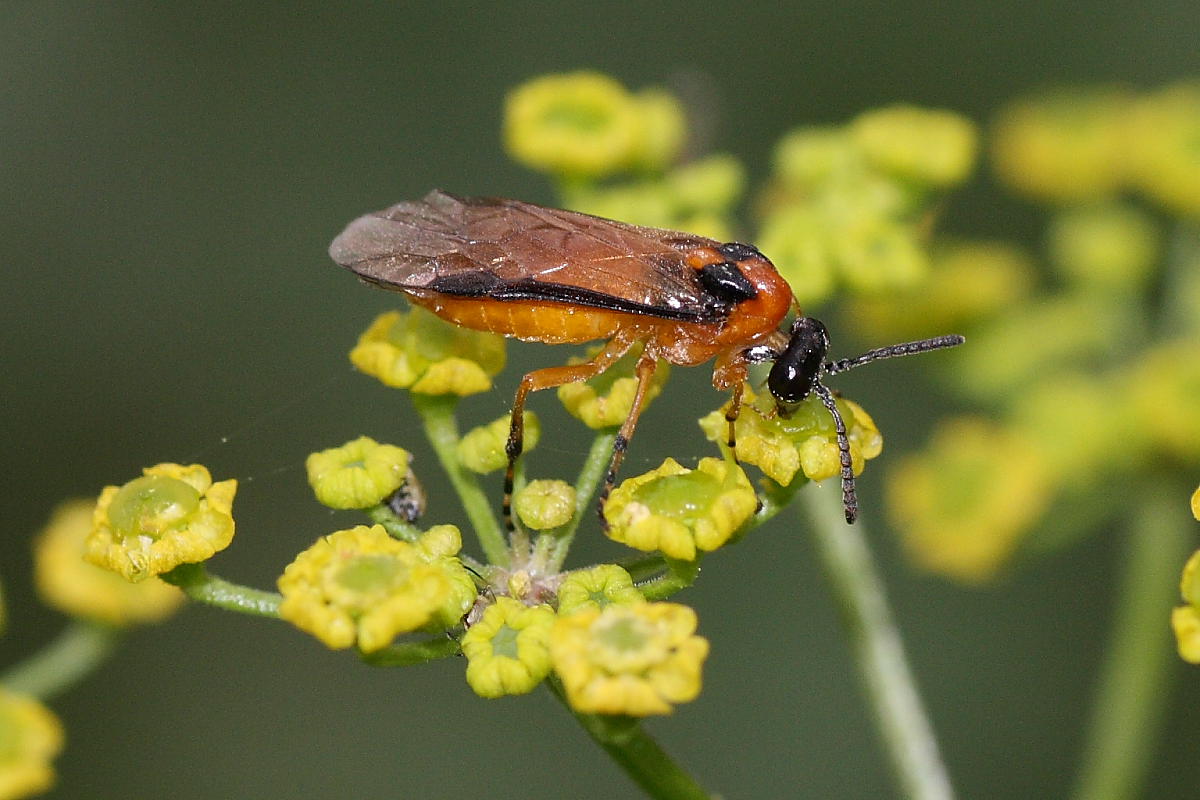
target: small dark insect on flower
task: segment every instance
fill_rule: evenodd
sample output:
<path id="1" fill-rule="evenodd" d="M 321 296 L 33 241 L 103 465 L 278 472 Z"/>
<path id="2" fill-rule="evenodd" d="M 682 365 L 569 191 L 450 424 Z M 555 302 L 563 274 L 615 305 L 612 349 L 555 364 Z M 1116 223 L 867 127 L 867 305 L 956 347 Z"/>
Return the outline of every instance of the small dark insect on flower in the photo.
<path id="1" fill-rule="evenodd" d="M 743 243 L 722 243 L 693 234 L 650 228 L 508 199 L 459 197 L 435 190 L 419 201 L 403 203 L 353 220 L 329 247 L 332 259 L 372 284 L 404 293 L 412 302 L 459 326 L 550 344 L 607 341 L 586 364 L 542 368 L 524 375 L 516 392 L 508 441 L 504 499 L 504 519 L 511 530 L 511 500 L 515 462 L 523 448 L 523 410 L 528 393 L 590 379 L 606 370 L 637 343 L 645 346 L 635 368 L 638 384 L 635 401 L 616 438 L 599 503 L 600 517 L 627 447 L 658 359 L 688 367 L 714 359 L 713 386 L 732 393 L 728 414 L 728 445 L 736 453 L 734 424 L 738 416 L 749 363 L 773 362 L 766 382 L 781 414 L 814 392 L 833 416 L 840 456 L 843 503 L 848 523 L 857 518 L 857 503 L 846 427 L 822 378 L 882 358 L 919 353 L 962 344 L 963 336 L 949 335 L 876 349 L 854 358 L 826 361 L 829 342 L 826 326 L 814 318 L 798 316 L 785 331 L 779 328 L 789 311 L 799 308 L 787 283 L 758 249 Z"/>

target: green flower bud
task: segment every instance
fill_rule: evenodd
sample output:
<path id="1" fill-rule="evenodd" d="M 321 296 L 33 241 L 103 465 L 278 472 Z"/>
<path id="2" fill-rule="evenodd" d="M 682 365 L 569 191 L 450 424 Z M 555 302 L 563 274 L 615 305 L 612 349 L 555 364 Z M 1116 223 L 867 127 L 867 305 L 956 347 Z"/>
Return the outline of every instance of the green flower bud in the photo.
<path id="1" fill-rule="evenodd" d="M 513 507 L 521 521 L 529 528 L 536 530 L 545 530 L 565 525 L 573 518 L 576 506 L 576 489 L 562 480 L 541 479 L 532 481 L 518 491 L 513 498 Z"/>
<path id="2" fill-rule="evenodd" d="M 504 468 L 508 462 L 505 448 L 511 425 L 511 417 L 503 416 L 485 425 L 475 427 L 462 437 L 457 446 L 456 450 L 460 463 L 468 469 L 479 474 L 485 474 Z M 527 410 L 524 414 L 524 451 L 528 452 L 536 446 L 540 438 L 540 423 L 536 413 Z"/>

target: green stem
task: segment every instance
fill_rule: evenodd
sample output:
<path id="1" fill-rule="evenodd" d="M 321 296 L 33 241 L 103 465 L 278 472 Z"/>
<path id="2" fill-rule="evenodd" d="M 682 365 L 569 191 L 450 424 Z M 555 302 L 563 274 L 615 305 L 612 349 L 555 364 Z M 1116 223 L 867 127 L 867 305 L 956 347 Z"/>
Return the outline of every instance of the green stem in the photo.
<path id="1" fill-rule="evenodd" d="M 650 601 L 663 600 L 681 590 L 693 585 L 700 572 L 701 553 L 697 553 L 695 561 L 686 561 L 665 557 L 666 573 L 637 587 L 644 597 Z"/>
<path id="2" fill-rule="evenodd" d="M 1179 571 L 1187 556 L 1191 522 L 1185 511 L 1187 492 L 1169 481 L 1144 493 L 1128 531 L 1111 642 L 1100 677 L 1084 751 L 1082 770 L 1073 796 L 1078 800 L 1117 800 L 1139 796 L 1144 777 L 1159 738 L 1160 724 L 1169 697 L 1174 649 L 1167 621 L 1177 597 Z"/>
<path id="3" fill-rule="evenodd" d="M 405 542 L 414 543 L 420 538 L 421 532 L 418 527 L 397 516 L 387 505 L 382 504 L 365 510 L 372 523 L 378 524 L 385 528 L 388 534 L 394 538 Z"/>
<path id="4" fill-rule="evenodd" d="M 594 741 L 601 746 L 638 786 L 652 798 L 660 800 L 713 800 L 714 796 L 705 791 L 695 779 L 681 768 L 642 727 L 638 720 L 629 716 L 585 714 L 571 710 L 574 717 Z M 570 710 L 562 684 L 552 675 L 545 683 L 557 699 Z"/>
<path id="5" fill-rule="evenodd" d="M 666 559 L 663 555 L 657 553 L 653 554 L 645 554 L 620 560 L 616 563 L 628 572 L 635 583 L 639 583 L 647 581 L 663 572 L 667 569 Z"/>
<path id="6" fill-rule="evenodd" d="M 373 653 L 361 655 L 362 660 L 371 666 L 384 667 L 399 667 L 425 663 L 457 655 L 460 651 L 459 642 L 447 635 L 423 641 L 394 644 Z"/>
<path id="7" fill-rule="evenodd" d="M 230 611 L 271 618 L 279 618 L 278 609 L 283 597 L 277 593 L 250 588 L 209 575 L 203 564 L 184 564 L 160 576 L 165 581 L 179 587 L 193 600 Z"/>
<path id="8" fill-rule="evenodd" d="M 457 399 L 449 396 L 410 393 L 413 405 L 421 416 L 426 434 L 461 501 L 487 559 L 491 563 L 505 566 L 509 565 L 509 552 L 499 524 L 490 504 L 475 475 L 464 468 L 459 462 L 456 451 L 459 435 L 454 413 Z"/>
<path id="9" fill-rule="evenodd" d="M 597 432 L 582 466 L 576 484 L 576 510 L 571 522 L 561 530 L 555 532 L 553 545 L 550 549 L 546 571 L 551 574 L 560 571 L 584 514 L 590 510 L 591 501 L 611 459 L 613 445 L 616 435 L 616 429 L 604 429 Z"/>
<path id="10" fill-rule="evenodd" d="M 104 662 L 114 649 L 121 633 L 119 629 L 90 622 L 74 621 L 58 637 L 39 652 L 10 668 L 0 679 L 0 685 L 11 691 L 47 700 L 69 689 Z"/>
<path id="11" fill-rule="evenodd" d="M 861 522 L 852 526 L 845 523 L 840 492 L 835 488 L 814 486 L 803 493 L 804 505 L 811 522 L 815 544 L 844 623 L 875 722 L 904 797 L 916 800 L 952 799 L 953 791 L 903 649 L 903 645 L 871 555 Z"/>

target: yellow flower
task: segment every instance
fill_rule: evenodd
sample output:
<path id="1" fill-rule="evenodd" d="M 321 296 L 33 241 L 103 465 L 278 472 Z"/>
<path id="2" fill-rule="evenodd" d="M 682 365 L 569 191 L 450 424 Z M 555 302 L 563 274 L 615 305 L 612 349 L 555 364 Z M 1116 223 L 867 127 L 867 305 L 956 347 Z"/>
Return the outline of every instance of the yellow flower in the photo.
<path id="1" fill-rule="evenodd" d="M 1115 203 L 1065 210 L 1054 216 L 1049 235 L 1049 251 L 1054 264 L 1069 278 L 1085 285 L 1111 289 L 1138 289 L 1151 277 L 1159 254 L 1159 242 L 1156 227 L 1148 215 L 1131 206 Z"/>
<path id="2" fill-rule="evenodd" d="M 618 565 L 603 564 L 592 568 L 568 573 L 557 589 L 558 611 L 559 615 L 567 615 L 583 610 L 600 610 L 612 604 L 628 604 L 645 602 L 644 597 L 634 585 L 630 574 Z"/>
<path id="3" fill-rule="evenodd" d="M 901 179 L 940 188 L 956 185 L 967 178 L 974 164 L 977 147 L 976 128 L 968 119 L 954 112 L 903 105 L 896 105 L 863 113 L 852 122 L 849 128 L 851 136 L 873 166 Z"/>
<path id="4" fill-rule="evenodd" d="M 1135 180 L 1145 192 L 1175 213 L 1191 217 L 1200 216 L 1200 141 L 1200 82 L 1175 84 L 1150 95 L 1135 106 L 1129 139 L 1129 153 L 1132 159 Z"/>
<path id="5" fill-rule="evenodd" d="M 517 491 L 513 499 L 513 507 L 521 521 L 529 528 L 536 530 L 546 530 L 565 525 L 574 517 L 576 506 L 576 489 L 562 480 L 541 479 L 531 481 L 524 487 Z"/>
<path id="6" fill-rule="evenodd" d="M 506 99 L 504 113 L 504 141 L 509 154 L 518 161 L 536 170 L 575 178 L 598 178 L 627 167 L 636 156 L 654 158 L 656 148 L 660 156 L 670 149 L 670 120 L 662 107 L 651 97 L 644 107 L 618 82 L 602 73 L 582 72 L 547 75 L 526 82 L 512 91 Z M 644 128 L 639 113 L 648 107 L 651 124 Z"/>
<path id="7" fill-rule="evenodd" d="M 160 621 L 173 613 L 186 598 L 179 589 L 154 578 L 133 584 L 116 573 L 83 561 L 85 542 L 91 532 L 96 501 L 88 500 L 67 501 L 56 508 L 48 524 L 36 540 L 34 550 L 35 581 L 40 595 L 47 604 L 70 615 L 116 626 Z"/>
<path id="8" fill-rule="evenodd" d="M 1193 516 L 1200 522 L 1200 487 L 1198 487 L 1196 491 L 1191 495 L 1190 505 Z"/>
<path id="9" fill-rule="evenodd" d="M 1033 284 L 1035 272 L 1031 257 L 1016 246 L 1001 241 L 944 241 L 936 244 L 931 252 L 931 268 L 928 277 L 917 286 L 897 293 L 856 296 L 851 303 L 849 316 L 872 339 L 896 341 L 929 337 L 962 328 L 1003 310 L 1009 309 L 1028 295 Z"/>
<path id="10" fill-rule="evenodd" d="M 1067 203 L 1104 198 L 1116 193 L 1126 178 L 1127 143 L 1126 128 L 1129 100 L 1124 92 L 1103 88 L 1084 90 L 1066 90 L 1016 101 L 1003 110 L 993 128 L 992 153 L 995 170 L 1001 179 L 1015 189 L 1039 199 Z"/>
<path id="11" fill-rule="evenodd" d="M 101 493 L 94 512 L 91 532 L 85 544 L 86 561 L 118 573 L 135 582 L 167 572 L 180 564 L 201 562 L 228 546 L 234 535 L 234 521 L 230 513 L 238 481 L 230 480 L 213 483 L 209 472 L 204 466 L 164 463 L 143 470 L 144 475 L 121 486 L 107 486 Z"/>
<path id="12" fill-rule="evenodd" d="M 1196 606 L 1184 606 L 1173 609 L 1171 620 L 1172 627 L 1176 636 L 1178 653 L 1182 659 L 1193 664 L 1200 664 L 1200 609 Z"/>
<path id="13" fill-rule="evenodd" d="M 849 175 L 858 176 L 865 170 L 865 155 L 843 127 L 804 127 L 795 130 L 782 137 L 776 146 L 773 158 L 775 173 L 789 188 L 805 191 L 822 188 Z"/>
<path id="14" fill-rule="evenodd" d="M 34 699 L 15 694 L 0 687 L 0 799 L 21 798 L 45 792 L 53 785 L 55 777 L 51 762 L 62 749 L 64 736 L 61 724 L 54 714 Z"/>
<path id="15" fill-rule="evenodd" d="M 1172 615 L 1172 624 L 1177 640 L 1178 650 L 1182 658 L 1191 663 L 1200 664 L 1200 550 L 1191 556 L 1185 567 L 1181 579 L 1180 588 L 1183 598 L 1187 605 L 1175 608 Z M 1197 510 L 1195 496 L 1193 508 L 1200 520 L 1200 511 Z"/>
<path id="16" fill-rule="evenodd" d="M 833 419 L 817 396 L 811 395 L 795 407 L 789 417 L 776 416 L 768 396 L 757 397 L 747 386 L 741 411 L 735 427 L 738 459 L 742 462 L 756 466 L 779 485 L 789 485 L 799 472 L 814 482 L 840 475 L 840 457 Z M 844 398 L 837 398 L 836 403 L 846 425 L 854 474 L 862 474 L 866 460 L 875 458 L 882 450 L 882 436 L 870 415 L 859 404 Z M 727 436 L 727 426 L 723 408 L 707 415 L 698 422 L 710 442 L 725 443 Z"/>
<path id="17" fill-rule="evenodd" d="M 551 654 L 555 671 L 561 677 L 571 708 L 584 713 L 621 714 L 640 716 L 671 713 L 673 704 L 692 701 L 701 689 L 701 668 L 709 650 L 708 641 L 694 634 L 697 622 L 695 613 L 688 607 L 670 603 L 611 604 L 603 609 L 583 609 L 575 613 L 557 618 L 552 632 Z"/>
<path id="18" fill-rule="evenodd" d="M 510 430 L 511 418 L 508 414 L 486 424 L 472 429 L 463 436 L 457 445 L 456 452 L 461 464 L 468 469 L 479 474 L 484 474 L 504 468 L 508 462 L 505 448 Z M 524 411 L 524 430 L 523 449 L 525 453 L 535 448 L 540 438 L 540 421 L 533 411 Z"/>
<path id="19" fill-rule="evenodd" d="M 431 395 L 448 394 L 463 396 L 488 391 L 492 385 L 491 378 L 500 372 L 505 362 L 505 345 L 502 337 L 455 326 L 418 307 L 406 314 L 396 311 L 382 313 L 361 336 L 350 354 L 350 360 L 359 370 L 376 378 L 386 385 Z"/>
<path id="20" fill-rule="evenodd" d="M 887 477 L 888 508 L 910 557 L 925 568 L 973 584 L 989 579 L 999 570 L 1022 537 L 1048 506 L 1051 490 L 1038 448 L 1015 431 L 1006 431 L 981 418 L 961 418 L 940 426 L 926 453 L 907 457 Z"/>
<path id="21" fill-rule="evenodd" d="M 637 380 L 633 375 L 634 366 L 640 353 L 636 347 L 634 352 L 629 353 L 600 375 L 586 382 L 565 384 L 557 389 L 558 398 L 568 412 L 589 427 L 594 429 L 619 426 L 624 422 L 632 406 L 636 392 Z M 647 390 L 642 410 L 660 393 L 669 373 L 668 365 L 661 360 Z M 568 363 L 575 364 L 586 362 L 599 348 L 591 348 L 588 358 L 573 357 Z"/>
<path id="22" fill-rule="evenodd" d="M 545 605 L 529 607 L 510 597 L 501 596 L 466 633 L 461 640 L 462 651 L 468 660 L 466 674 L 467 682 L 478 695 L 488 698 L 528 693 L 549 674 L 551 666 L 549 641 L 555 618 L 553 610 Z"/>
<path id="23" fill-rule="evenodd" d="M 415 544 L 393 540 L 379 524 L 338 531 L 323 538 L 297 556 L 277 582 L 283 597 L 279 616 L 336 650 L 356 644 L 362 652 L 372 652 L 387 646 L 398 635 L 419 629 L 443 630 L 456 624 L 473 602 L 476 592 L 470 576 L 454 556 L 462 542 L 454 526 L 435 526 Z"/>
<path id="24" fill-rule="evenodd" d="M 827 220 L 815 209 L 806 205 L 785 204 L 769 212 L 763 222 L 755 241 L 789 284 L 798 302 L 807 307 L 819 303 L 829 297 L 835 288 L 836 276 L 834 256 Z"/>
<path id="25" fill-rule="evenodd" d="M 929 274 L 929 258 L 922 244 L 920 232 L 911 225 L 882 217 L 874 217 L 867 215 L 852 224 L 844 226 L 831 241 L 831 252 L 841 276 L 849 288 L 857 292 L 872 293 L 887 293 L 916 286 L 923 282 Z"/>
<path id="26" fill-rule="evenodd" d="M 605 516 L 610 525 L 607 535 L 614 540 L 644 551 L 658 550 L 673 558 L 693 561 L 697 550 L 712 551 L 725 544 L 757 508 L 757 495 L 743 471 L 736 464 L 713 458 L 702 459 L 695 470 L 686 469 L 668 457 L 658 469 L 625 481 L 613 491 L 605 507 Z"/>
<path id="27" fill-rule="evenodd" d="M 411 455 L 403 449 L 392 445 L 380 444 L 365 435 L 342 446 L 310 454 L 305 463 L 308 480 L 319 502 L 334 509 L 361 509 L 376 506 L 402 486 L 407 480 Z"/>
<path id="28" fill-rule="evenodd" d="M 675 198 L 669 194 L 663 182 L 656 180 L 638 180 L 632 182 L 601 186 L 589 185 L 574 185 L 567 188 L 564 193 L 565 205 L 576 211 L 639 225 L 669 229 L 680 228 Z"/>
<path id="29" fill-rule="evenodd" d="M 665 177 L 665 189 L 678 206 L 680 214 L 699 212 L 724 213 L 734 206 L 744 191 L 746 179 L 745 169 L 735 157 L 727 154 L 714 154 L 677 167 Z M 692 227 L 682 229 L 692 231 Z"/>
<path id="30" fill-rule="evenodd" d="M 677 99 L 667 91 L 651 88 L 642 90 L 632 97 L 638 123 L 638 134 L 629 154 L 630 165 L 645 170 L 656 171 L 664 169 L 678 156 L 686 137 L 686 120 L 683 108 Z"/>
<path id="31" fill-rule="evenodd" d="M 1075 486 L 1093 484 L 1111 479 L 1111 474 L 1118 469 L 1128 473 L 1136 470 L 1148 454 L 1149 440 L 1141 414 L 1124 398 L 1128 377 L 1123 374 L 1111 377 L 1066 373 L 1048 376 L 1019 395 L 1015 400 L 1014 419 L 1016 426 L 1041 453 L 1044 464 L 1056 481 Z"/>
<path id="32" fill-rule="evenodd" d="M 1129 326 L 1136 324 L 1132 317 L 1135 311 L 1128 303 L 1102 293 L 1068 293 L 1025 303 L 991 319 L 971 334 L 970 346 L 946 355 L 947 372 L 961 391 L 973 397 L 988 399 L 1019 394 L 1042 375 L 1076 366 L 1082 361 L 1099 357 L 1110 358 L 1128 335 Z"/>
<path id="33" fill-rule="evenodd" d="M 1193 463 L 1200 458 L 1200 414 L 1197 410 L 1197 399 L 1200 395 L 1200 339 L 1182 339 L 1157 345 L 1143 354 L 1125 385 L 1133 385 L 1134 401 L 1142 427 L 1168 453 Z"/>
<path id="34" fill-rule="evenodd" d="M 1181 577 L 1180 591 L 1184 601 L 1193 606 L 1200 607 L 1200 551 L 1196 551 L 1186 564 Z"/>

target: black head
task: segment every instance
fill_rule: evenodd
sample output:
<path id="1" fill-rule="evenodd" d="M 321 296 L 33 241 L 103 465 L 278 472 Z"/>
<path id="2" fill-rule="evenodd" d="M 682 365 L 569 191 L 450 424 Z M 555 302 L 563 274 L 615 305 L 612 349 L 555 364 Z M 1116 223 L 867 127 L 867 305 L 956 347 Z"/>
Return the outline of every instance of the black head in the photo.
<path id="1" fill-rule="evenodd" d="M 800 316 L 791 325 L 788 344 L 777 356 L 767 378 L 767 385 L 773 396 L 781 403 L 793 404 L 802 401 L 810 394 L 819 378 L 829 347 L 829 338 L 827 329 L 818 319 Z"/>
<path id="2" fill-rule="evenodd" d="M 878 359 L 907 355 L 958 345 L 964 341 L 962 336 L 950 335 L 874 349 L 860 356 L 832 362 L 826 360 L 829 347 L 828 331 L 821 321 L 808 317 L 800 317 L 793 321 L 789 331 L 787 344 L 779 351 L 763 344 L 745 351 L 746 361 L 774 361 L 767 378 L 767 386 L 776 400 L 778 412 L 786 416 L 788 407 L 815 393 L 833 417 L 839 450 L 844 507 L 847 521 L 852 523 L 857 515 L 857 504 L 847 430 L 832 394 L 821 382 L 822 375 L 835 374 Z"/>

